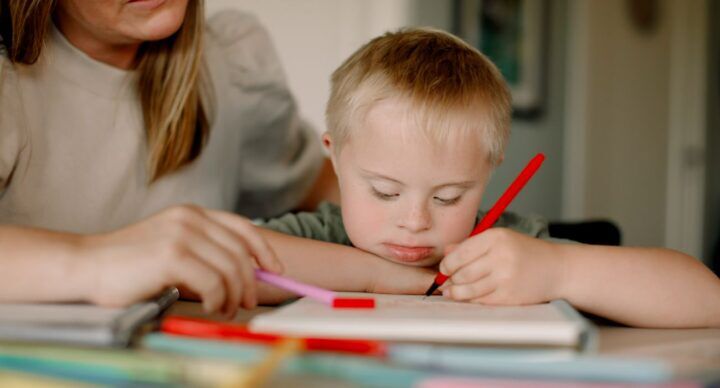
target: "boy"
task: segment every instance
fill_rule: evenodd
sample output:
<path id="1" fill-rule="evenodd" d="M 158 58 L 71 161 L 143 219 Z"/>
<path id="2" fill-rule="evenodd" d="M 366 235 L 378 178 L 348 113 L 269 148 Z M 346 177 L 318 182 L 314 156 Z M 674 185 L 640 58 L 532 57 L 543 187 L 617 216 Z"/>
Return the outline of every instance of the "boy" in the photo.
<path id="1" fill-rule="evenodd" d="M 555 243 L 535 238 L 547 238 L 547 226 L 541 219 L 525 219 L 505 214 L 496 227 L 466 240 L 476 221 L 483 192 L 494 168 L 501 162 L 510 127 L 510 94 L 498 71 L 487 58 L 454 36 L 434 29 L 408 29 L 378 37 L 359 49 L 333 73 L 331 97 L 327 107 L 328 132 L 322 136 L 340 183 L 341 208 L 326 203 L 315 213 L 290 214 L 267 222 L 264 227 L 288 234 L 352 246 L 394 262 L 421 267 L 436 267 L 451 278 L 440 290 L 449 299 L 489 304 L 529 304 L 564 298 L 579 309 L 633 326 L 660 327 L 687 327 L 720 326 L 720 280 L 695 259 L 680 253 L 663 249 L 605 247 Z"/>

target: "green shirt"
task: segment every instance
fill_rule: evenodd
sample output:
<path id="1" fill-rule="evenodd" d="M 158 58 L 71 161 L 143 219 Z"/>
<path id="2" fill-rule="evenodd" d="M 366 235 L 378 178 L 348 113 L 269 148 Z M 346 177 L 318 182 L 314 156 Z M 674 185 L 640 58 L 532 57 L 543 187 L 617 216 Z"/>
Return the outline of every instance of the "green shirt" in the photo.
<path id="1" fill-rule="evenodd" d="M 343 224 L 340 206 L 326 202 L 322 202 L 315 212 L 309 212 L 289 213 L 277 218 L 270 219 L 260 224 L 260 226 L 286 234 L 322 241 L 352 246 Z M 504 227 L 534 237 L 545 239 L 550 239 L 548 228 L 548 222 L 540 216 L 532 216 L 522 217 L 514 213 L 504 212 L 493 227 Z M 477 215 L 478 220 L 484 216 L 485 212 L 479 211 Z"/>

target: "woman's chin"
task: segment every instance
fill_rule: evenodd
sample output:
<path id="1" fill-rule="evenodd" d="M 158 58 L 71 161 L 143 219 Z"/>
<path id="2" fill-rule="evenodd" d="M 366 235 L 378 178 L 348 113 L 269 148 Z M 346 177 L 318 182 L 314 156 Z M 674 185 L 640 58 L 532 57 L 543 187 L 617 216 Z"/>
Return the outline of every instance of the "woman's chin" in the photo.
<path id="1" fill-rule="evenodd" d="M 171 8 L 158 10 L 146 15 L 137 15 L 135 23 L 132 23 L 133 27 L 132 35 L 137 39 L 144 41 L 155 41 L 164 39 L 170 37 L 180 29 L 185 18 L 186 9 L 175 6 Z"/>
<path id="2" fill-rule="evenodd" d="M 164 20 L 148 22 L 146 28 L 139 28 L 137 36 L 141 41 L 156 41 L 168 38 L 177 32 L 182 24 L 182 20 L 178 21 L 174 19 L 166 18 L 169 20 Z"/>

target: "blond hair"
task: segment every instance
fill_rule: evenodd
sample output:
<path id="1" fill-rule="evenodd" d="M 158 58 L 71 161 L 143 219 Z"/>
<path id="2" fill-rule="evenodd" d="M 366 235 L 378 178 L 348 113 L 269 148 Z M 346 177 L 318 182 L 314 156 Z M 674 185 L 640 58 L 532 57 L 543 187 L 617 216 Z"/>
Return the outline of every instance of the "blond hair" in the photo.
<path id="1" fill-rule="evenodd" d="M 495 166 L 500 163 L 510 129 L 511 98 L 508 88 L 497 68 L 481 53 L 453 35 L 442 31 L 426 28 L 409 28 L 385 34 L 370 41 L 355 52 L 331 75 L 331 93 L 326 110 L 326 118 L 329 135 L 338 149 L 347 142 L 351 135 L 364 120 L 367 113 L 377 102 L 395 97 L 410 102 L 410 109 L 424 135 L 439 143 L 453 134 L 480 136 L 479 140 L 488 153 L 489 161 Z"/>
<path id="2" fill-rule="evenodd" d="M 136 57 L 136 71 L 138 75 L 138 89 L 142 107 L 149 152 L 147 164 L 149 179 L 154 181 L 194 161 L 200 154 L 209 136 L 210 89 L 209 78 L 204 73 L 203 55 L 204 7 L 203 0 L 188 1 L 185 18 L 179 30 L 169 37 L 161 40 L 142 43 Z M 40 55 L 56 4 L 56 0 L 0 0 L 0 32 L 10 61 L 29 65 L 35 63 Z"/>

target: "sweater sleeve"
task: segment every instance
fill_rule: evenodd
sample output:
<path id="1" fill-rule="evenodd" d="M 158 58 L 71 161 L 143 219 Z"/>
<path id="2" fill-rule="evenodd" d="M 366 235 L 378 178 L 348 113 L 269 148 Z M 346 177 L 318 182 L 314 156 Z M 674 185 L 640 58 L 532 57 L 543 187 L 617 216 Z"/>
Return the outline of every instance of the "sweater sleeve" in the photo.
<path id="1" fill-rule="evenodd" d="M 1 196 L 11 179 L 16 166 L 19 155 L 22 148 L 25 143 L 25 131 L 23 125 L 23 112 L 18 89 L 16 75 L 11 64 L 5 55 L 0 44 L 0 194 Z"/>
<path id="2" fill-rule="evenodd" d="M 220 49 L 227 73 L 228 93 L 224 97 L 232 104 L 244 104 L 246 113 L 241 117 L 243 129 L 239 152 L 240 158 L 239 172 L 242 184 L 237 212 L 253 217 L 268 217 L 283 213 L 297 206 L 306 196 L 316 179 L 324 159 L 318 134 L 299 116 L 296 103 L 288 87 L 285 75 L 268 33 L 254 16 L 229 9 L 214 16 L 209 20 L 209 32 L 214 42 Z"/>
<path id="3" fill-rule="evenodd" d="M 545 218 L 538 215 L 531 215 L 523 216 L 510 212 L 504 212 L 498 219 L 493 227 L 501 227 L 510 229 L 520 233 L 528 235 L 537 238 L 546 239 L 550 239 L 548 222 Z M 482 219 L 485 213 L 481 211 L 478 214 L 478 220 Z"/>

